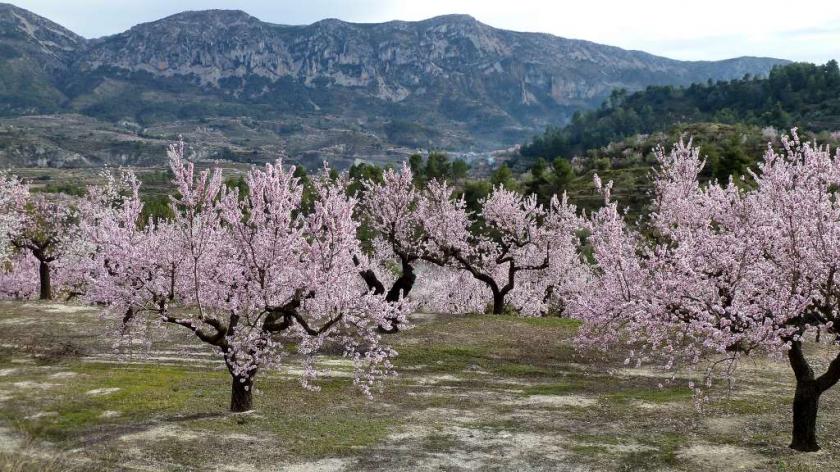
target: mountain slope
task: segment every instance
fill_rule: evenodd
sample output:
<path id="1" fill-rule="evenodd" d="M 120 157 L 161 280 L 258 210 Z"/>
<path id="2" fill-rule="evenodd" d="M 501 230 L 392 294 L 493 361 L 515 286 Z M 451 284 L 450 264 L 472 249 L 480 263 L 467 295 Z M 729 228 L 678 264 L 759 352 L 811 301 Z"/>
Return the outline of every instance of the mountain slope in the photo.
<path id="1" fill-rule="evenodd" d="M 394 147 L 485 150 L 514 145 L 549 124 L 566 121 L 575 111 L 596 106 L 615 88 L 639 90 L 649 85 L 669 84 L 679 85 L 767 73 L 772 66 L 786 61 L 766 58 L 742 58 L 713 62 L 683 62 L 599 44 L 536 33 L 506 31 L 485 25 L 466 15 L 449 15 L 416 22 L 395 21 L 377 24 L 358 24 L 329 19 L 302 26 L 269 24 L 240 11 L 213 10 L 182 13 L 134 27 L 123 33 L 87 41 L 22 9 L 0 7 L 0 25 L 21 38 L 0 37 L 0 50 L 26 51 L 26 67 L 42 70 L 33 92 L 18 80 L 0 100 L 0 114 L 13 115 L 62 111 L 76 112 L 111 122 L 134 121 L 147 128 L 168 123 L 194 122 L 211 117 L 256 120 L 259 130 L 280 135 L 291 155 L 322 149 L 311 147 L 314 135 L 326 131 L 359 133 L 370 146 L 334 151 L 348 158 L 361 151 L 381 154 Z M 15 100 L 32 99 L 31 107 L 12 106 Z M 36 32 L 26 37 L 26 24 L 37 26 Z"/>
<path id="2" fill-rule="evenodd" d="M 155 22 L 139 25 L 124 33 L 95 41 L 79 62 L 80 71 L 114 70 L 147 74 L 155 78 L 175 78 L 253 102 L 303 105 L 303 109 L 327 108 L 330 112 L 345 108 L 347 98 L 363 107 L 383 106 L 398 111 L 401 103 L 457 121 L 487 124 L 488 118 L 495 126 L 538 127 L 568 115 L 572 109 L 597 105 L 614 88 L 638 89 L 651 84 L 685 84 L 710 79 L 729 79 L 748 73 L 765 73 L 778 59 L 742 58 L 718 62 L 683 62 L 657 57 L 649 54 L 547 35 L 499 30 L 462 15 L 451 15 L 418 22 L 391 22 L 380 24 L 356 24 L 327 19 L 308 26 L 284 26 L 265 23 L 240 11 L 184 12 Z M 307 98 L 296 104 L 280 97 L 293 92 Z"/>
<path id="3" fill-rule="evenodd" d="M 0 4 L 0 114 L 23 114 L 34 111 L 55 110 L 59 109 L 65 98 L 56 83 L 57 79 L 68 67 L 78 50 L 86 42 L 83 38 L 52 22 L 23 9 L 7 4 Z"/>

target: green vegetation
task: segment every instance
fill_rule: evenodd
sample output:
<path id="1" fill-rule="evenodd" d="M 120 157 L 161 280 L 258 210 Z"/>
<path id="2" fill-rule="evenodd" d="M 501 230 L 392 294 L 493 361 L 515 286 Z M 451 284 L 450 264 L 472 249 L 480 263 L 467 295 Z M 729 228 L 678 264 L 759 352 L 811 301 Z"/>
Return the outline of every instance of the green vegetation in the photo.
<path id="1" fill-rule="evenodd" d="M 574 115 L 570 124 L 561 128 L 550 128 L 521 149 L 521 155 L 531 158 L 573 157 L 634 135 L 666 131 L 679 124 L 703 122 L 715 122 L 733 125 L 744 124 L 763 127 L 768 126 L 785 129 L 795 126 L 812 132 L 840 129 L 840 70 L 835 60 L 820 66 L 807 63 L 799 63 L 774 67 L 767 78 L 746 76 L 742 79 L 702 84 L 694 84 L 688 87 L 652 86 L 643 91 L 630 94 L 624 90 L 615 90 L 599 109 L 589 112 L 579 112 Z"/>
<path id="2" fill-rule="evenodd" d="M 55 416 L 49 415 L 19 423 L 19 427 L 30 437 L 52 441 L 74 441 L 79 439 L 79 435 L 102 423 L 119 424 L 129 424 L 156 415 L 167 414 L 171 415 L 184 413 L 190 401 L 208 401 L 208 394 L 214 397 L 209 401 L 223 407 L 226 398 L 222 386 L 228 382 L 223 372 L 208 375 L 206 371 L 191 370 L 181 367 L 145 365 L 136 367 L 108 365 L 72 364 L 65 366 L 78 375 L 64 385 L 59 395 L 47 400 L 39 399 L 40 407 L 46 411 L 55 412 Z M 14 421 L 33 399 L 18 398 L 17 407 L 4 409 L 0 417 L 8 421 Z M 102 418 L 103 411 L 120 411 L 120 416 L 113 419 Z M 49 384 L 49 376 L 33 376 L 32 381 Z M 112 394 L 91 394 L 87 392 L 107 391 L 115 388 Z M 5 378 L 9 382 L 15 379 Z"/>
<path id="3" fill-rule="evenodd" d="M 61 193 L 73 196 L 81 196 L 85 194 L 85 188 L 79 185 L 67 182 L 59 183 L 48 182 L 48 183 L 42 186 L 32 186 L 32 192 L 53 193 Z"/>
<path id="4" fill-rule="evenodd" d="M 612 404 L 625 404 L 632 401 L 640 401 L 654 403 L 664 403 L 676 401 L 689 401 L 693 396 L 693 392 L 682 383 L 678 386 L 674 386 L 657 388 L 636 388 L 618 391 L 607 396 L 606 401 Z"/>
<path id="5" fill-rule="evenodd" d="M 414 175 L 415 181 L 420 185 L 435 179 L 440 180 L 444 180 L 454 184 L 463 181 L 466 177 L 470 166 L 464 160 L 458 159 L 451 162 L 446 154 L 439 152 L 431 152 L 425 158 L 419 154 L 414 154 L 409 157 L 409 165 Z"/>
<path id="6" fill-rule="evenodd" d="M 748 76 L 737 80 L 692 85 L 688 87 L 654 86 L 632 94 L 616 89 L 598 110 L 576 114 L 568 126 L 551 128 L 523 147 L 511 166 L 519 175 L 520 190 L 536 194 L 544 204 L 552 195 L 566 192 L 573 203 L 589 211 L 603 204 L 592 184 L 593 173 L 598 173 L 604 181 L 614 180 L 614 195 L 634 218 L 644 213 L 651 187 L 651 171 L 655 164 L 655 150 L 661 146 L 666 150 L 680 139 L 692 141 L 706 161 L 702 178 L 726 181 L 732 176 L 749 178 L 748 172 L 764 154 L 768 142 L 779 148 L 781 135 L 795 125 L 804 139 L 815 139 L 821 144 L 838 145 L 840 134 L 832 131 L 840 129 L 840 70 L 835 60 L 821 66 L 799 63 L 775 67 L 766 78 Z"/>
<path id="7" fill-rule="evenodd" d="M 144 224 L 147 224 L 150 220 L 159 219 L 168 219 L 173 217 L 174 215 L 170 206 L 170 200 L 168 195 L 151 194 L 142 197 L 143 203 L 143 208 L 141 214 L 141 219 Z"/>

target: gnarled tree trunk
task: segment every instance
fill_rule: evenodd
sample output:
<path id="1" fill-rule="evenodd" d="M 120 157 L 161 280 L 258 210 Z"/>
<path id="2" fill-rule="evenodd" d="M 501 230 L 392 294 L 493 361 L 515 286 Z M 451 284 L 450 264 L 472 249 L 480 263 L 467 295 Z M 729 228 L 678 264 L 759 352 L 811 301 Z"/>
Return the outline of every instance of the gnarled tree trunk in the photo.
<path id="1" fill-rule="evenodd" d="M 249 411 L 253 409 L 253 385 L 257 372 L 257 368 L 252 368 L 242 372 L 236 368 L 236 356 L 230 351 L 228 345 L 223 348 L 225 356 L 225 362 L 231 377 L 231 392 L 230 411 L 235 413 Z M 232 320 L 231 324 L 236 325 Z"/>
<path id="2" fill-rule="evenodd" d="M 402 273 L 394 282 L 390 289 L 386 292 L 386 301 L 393 303 L 399 301 L 401 297 L 407 297 L 416 282 L 416 276 L 412 263 L 417 259 L 402 255 L 401 256 Z M 378 295 L 385 293 L 385 287 L 376 275 L 374 271 L 369 269 L 358 272 L 366 284 L 368 288 L 373 294 Z M 388 319 L 391 323 L 391 327 L 379 326 L 378 329 L 379 333 L 386 334 L 392 334 L 400 331 L 400 328 L 395 319 Z M 353 263 L 358 266 L 360 263 L 357 257 L 353 256 Z"/>

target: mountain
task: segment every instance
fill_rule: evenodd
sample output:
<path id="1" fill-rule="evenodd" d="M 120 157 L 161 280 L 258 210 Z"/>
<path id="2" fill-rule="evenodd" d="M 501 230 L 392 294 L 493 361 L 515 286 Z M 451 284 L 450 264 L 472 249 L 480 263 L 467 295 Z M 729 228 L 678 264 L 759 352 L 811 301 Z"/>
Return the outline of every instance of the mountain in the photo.
<path id="1" fill-rule="evenodd" d="M 687 62 L 547 34 L 506 31 L 488 26 L 467 15 L 449 15 L 416 22 L 393 21 L 379 24 L 360 24 L 328 19 L 302 26 L 269 24 L 240 11 L 213 10 L 182 13 L 134 27 L 120 34 L 87 40 L 25 10 L 4 4 L 0 9 L 0 68 L 14 72 L 3 75 L 0 84 L 0 131 L 22 115 L 74 113 L 84 115 L 137 134 L 138 138 L 163 139 L 199 129 L 224 134 L 226 151 L 247 160 L 249 147 L 262 159 L 267 152 L 280 152 L 311 164 L 323 158 L 346 160 L 359 157 L 385 161 L 422 147 L 458 151 L 482 151 L 515 145 L 550 124 L 567 121 L 575 111 L 595 107 L 614 89 L 640 90 L 649 85 L 678 85 L 764 74 L 785 60 L 747 57 L 713 62 Z"/>
<path id="2" fill-rule="evenodd" d="M 77 53 L 85 44 L 85 39 L 54 23 L 25 10 L 6 4 L 0 4 L 0 114 L 22 114 L 58 110 L 66 98 L 56 83 L 57 78 L 69 67 Z"/>

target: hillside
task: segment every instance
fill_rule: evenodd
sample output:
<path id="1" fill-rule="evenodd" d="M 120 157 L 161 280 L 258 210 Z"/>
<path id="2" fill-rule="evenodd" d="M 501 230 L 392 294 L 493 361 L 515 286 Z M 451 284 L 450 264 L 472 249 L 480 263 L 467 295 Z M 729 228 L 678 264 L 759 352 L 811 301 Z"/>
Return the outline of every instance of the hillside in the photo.
<path id="1" fill-rule="evenodd" d="M 567 126 L 550 128 L 520 150 L 525 158 L 583 155 L 587 152 L 634 135 L 666 131 L 676 126 L 700 122 L 716 122 L 728 124 L 743 124 L 761 127 L 772 126 L 782 130 L 796 127 L 809 132 L 840 130 L 840 68 L 835 60 L 821 66 L 804 63 L 775 67 L 767 77 L 747 77 L 735 80 L 693 84 L 688 87 L 654 86 L 632 94 L 618 89 L 597 110 L 576 114 Z"/>
<path id="2" fill-rule="evenodd" d="M 38 113 L 58 111 L 63 107 L 66 99 L 58 84 L 61 76 L 69 67 L 73 59 L 85 45 L 85 39 L 50 21 L 25 10 L 6 4 L 0 4 L 0 115 Z"/>
<path id="3" fill-rule="evenodd" d="M 40 114 L 81 114 L 99 121 L 98 127 L 116 126 L 137 139 L 167 139 L 166 133 L 155 133 L 155 129 L 203 130 L 224 135 L 230 149 L 256 147 L 227 128 L 250 128 L 255 142 L 276 142 L 281 154 L 312 163 L 325 158 L 346 166 L 358 157 L 380 162 L 403 158 L 418 148 L 481 152 L 515 145 L 549 124 L 566 122 L 575 111 L 596 106 L 616 88 L 639 90 L 650 85 L 678 85 L 763 74 L 784 60 L 750 57 L 711 62 L 685 62 L 589 42 L 536 33 L 513 32 L 494 28 L 465 15 L 449 15 L 416 22 L 393 21 L 379 24 L 358 24 L 329 19 L 309 25 L 293 26 L 267 23 L 240 11 L 213 10 L 181 13 L 108 37 L 86 40 L 39 16 L 10 5 L 0 5 L 0 114 L 8 118 Z M 59 153 L 45 164 L 57 166 L 104 160 L 119 162 L 126 153 L 64 160 Z M 144 155 L 130 161 L 148 162 L 153 156 Z M 0 148 L 0 164 L 10 163 Z M 225 154 L 218 146 L 208 153 Z"/>

